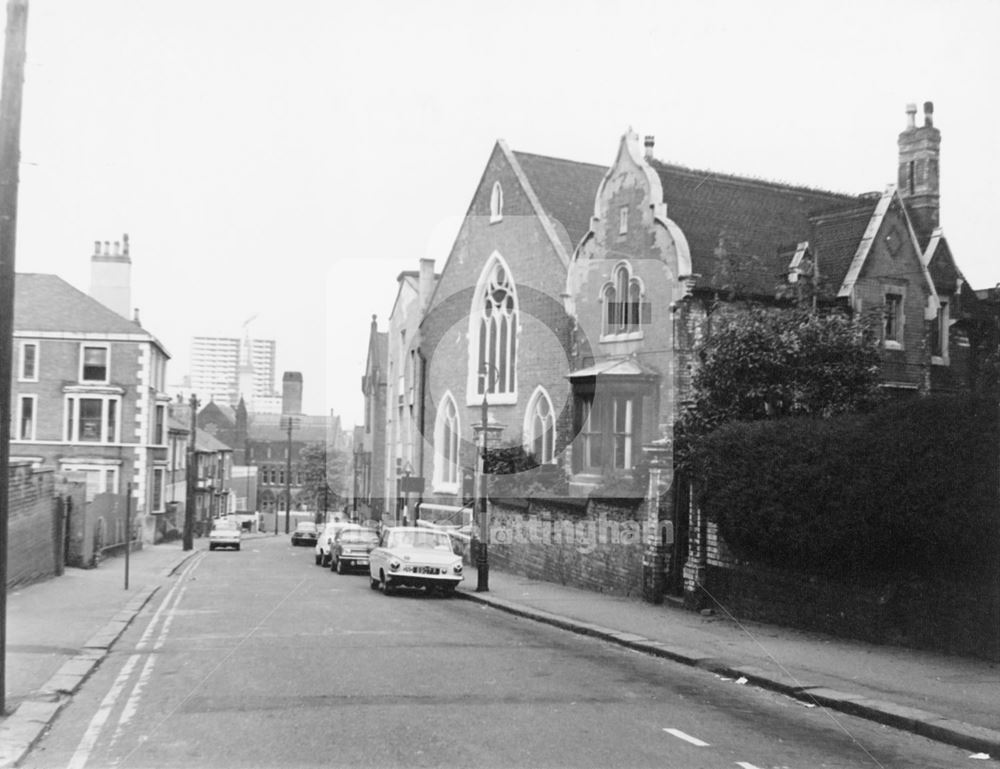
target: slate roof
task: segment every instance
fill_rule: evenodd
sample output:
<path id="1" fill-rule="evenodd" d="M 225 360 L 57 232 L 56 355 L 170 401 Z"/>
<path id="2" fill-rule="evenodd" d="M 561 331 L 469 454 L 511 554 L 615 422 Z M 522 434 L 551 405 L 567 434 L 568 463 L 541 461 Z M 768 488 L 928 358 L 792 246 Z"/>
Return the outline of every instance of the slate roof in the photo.
<path id="1" fill-rule="evenodd" d="M 124 318 L 54 274 L 18 273 L 15 278 L 15 308 L 14 319 L 15 329 L 52 332 L 64 331 L 68 332 L 145 333 L 139 325 Z"/>
<path id="2" fill-rule="evenodd" d="M 229 446 L 210 433 L 199 428 L 196 431 L 196 438 L 195 447 L 197 452 L 212 453 L 226 451 L 233 451 L 232 447 Z"/>
<path id="3" fill-rule="evenodd" d="M 773 295 L 776 285 L 783 280 L 796 244 L 808 240 L 811 252 L 816 256 L 822 278 L 833 291 L 840 286 L 880 197 L 876 192 L 854 195 L 688 168 L 655 160 L 648 161 L 661 180 L 668 217 L 678 224 L 688 240 L 694 273 L 699 275 L 698 287 L 721 289 L 735 280 L 743 291 Z M 588 232 L 597 190 L 608 168 L 518 151 L 514 153 L 546 213 L 565 227 L 574 249 Z M 733 276 L 734 264 L 739 276 Z"/>
<path id="4" fill-rule="evenodd" d="M 826 250 L 825 236 L 829 236 L 833 254 L 828 271 L 827 259 L 820 257 L 820 271 L 833 281 L 842 280 L 850 260 L 843 262 L 848 239 L 855 234 L 861 218 L 867 223 L 879 198 L 872 195 L 850 195 L 693 169 L 652 160 L 650 164 L 660 177 L 669 218 L 682 229 L 690 247 L 693 273 L 700 275 L 697 286 L 719 288 L 726 279 L 726 261 L 754 265 L 752 273 L 741 275 L 743 290 L 772 294 L 777 283 L 787 271 L 787 255 L 797 242 L 808 241 L 815 251 Z M 828 225 L 813 235 L 812 218 L 839 211 L 855 212 L 836 227 Z M 855 248 L 860 238 L 859 233 L 854 242 Z"/>
<path id="5" fill-rule="evenodd" d="M 873 215 L 879 196 L 873 196 L 872 200 L 854 208 L 830 215 L 819 215 L 813 221 L 813 232 L 810 238 L 810 247 L 818 263 L 821 280 L 827 288 L 835 292 L 841 285 L 857 251 L 858 246 Z"/>
<path id="6" fill-rule="evenodd" d="M 607 167 L 515 151 L 513 154 L 527 177 L 546 214 L 564 226 L 570 239 L 569 250 L 573 251 L 589 230 L 597 190 L 607 171 Z"/>
<path id="7" fill-rule="evenodd" d="M 95 299 L 74 287 L 56 275 L 35 273 L 17 273 L 15 277 L 14 331 L 35 332 L 51 332 L 141 335 L 150 339 L 163 349 L 162 345 L 147 331 L 138 324 L 119 315 Z"/>

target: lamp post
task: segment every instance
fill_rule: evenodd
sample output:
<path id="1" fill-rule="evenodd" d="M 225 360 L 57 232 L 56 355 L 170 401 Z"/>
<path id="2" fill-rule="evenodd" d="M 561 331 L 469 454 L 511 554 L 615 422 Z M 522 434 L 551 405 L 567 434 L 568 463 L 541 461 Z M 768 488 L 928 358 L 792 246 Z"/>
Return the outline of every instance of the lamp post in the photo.
<path id="1" fill-rule="evenodd" d="M 495 432 L 498 438 L 504 427 L 496 423 L 490 424 L 488 409 L 488 395 L 495 380 L 497 368 L 491 364 L 484 362 L 482 366 L 485 380 L 481 405 L 481 422 L 473 427 L 479 448 L 476 467 L 477 471 L 478 487 L 476 499 L 479 539 L 479 544 L 476 555 L 477 577 L 476 592 L 489 592 L 489 569 L 488 546 L 489 531 L 488 508 L 488 476 L 485 468 L 488 449 L 488 433 Z"/>
<path id="2" fill-rule="evenodd" d="M 191 422 L 191 428 L 187 454 L 186 492 L 185 513 L 183 536 L 183 551 L 193 550 L 193 529 L 195 514 L 195 504 L 197 477 L 197 452 L 196 443 L 198 399 L 193 394 L 190 398 Z"/>

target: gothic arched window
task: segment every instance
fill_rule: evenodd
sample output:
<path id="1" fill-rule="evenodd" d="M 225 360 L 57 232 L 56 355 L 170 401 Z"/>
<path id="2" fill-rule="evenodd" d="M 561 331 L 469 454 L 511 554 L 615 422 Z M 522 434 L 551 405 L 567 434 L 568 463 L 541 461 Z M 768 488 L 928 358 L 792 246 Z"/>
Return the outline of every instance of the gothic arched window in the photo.
<path id="1" fill-rule="evenodd" d="M 460 478 L 459 450 L 460 426 L 457 406 L 450 393 L 446 393 L 440 401 L 437 412 L 434 437 L 434 485 L 436 490 L 457 492 Z"/>
<path id="2" fill-rule="evenodd" d="M 503 192 L 500 184 L 497 180 L 493 185 L 490 202 L 490 223 L 501 221 L 503 216 Z"/>
<path id="3" fill-rule="evenodd" d="M 533 395 L 526 412 L 524 433 L 526 448 L 540 464 L 554 463 L 555 459 L 555 413 L 550 399 L 544 388 L 539 386 Z"/>
<path id="4" fill-rule="evenodd" d="M 485 392 L 512 403 L 516 397 L 516 364 L 518 313 L 516 290 L 508 268 L 500 256 L 495 253 L 485 268 L 476 291 L 471 310 L 473 343 L 470 358 L 470 402 L 477 402 Z"/>
<path id="5" fill-rule="evenodd" d="M 632 275 L 630 267 L 626 261 L 615 266 L 611 279 L 602 289 L 602 298 L 604 305 L 602 335 L 613 335 L 637 333 L 641 331 L 643 297 L 644 293 L 641 281 Z"/>

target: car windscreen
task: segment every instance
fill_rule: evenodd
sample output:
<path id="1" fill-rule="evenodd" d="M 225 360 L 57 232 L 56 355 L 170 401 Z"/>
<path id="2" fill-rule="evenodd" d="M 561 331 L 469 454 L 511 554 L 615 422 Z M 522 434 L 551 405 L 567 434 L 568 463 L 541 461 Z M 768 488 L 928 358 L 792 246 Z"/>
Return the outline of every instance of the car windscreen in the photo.
<path id="1" fill-rule="evenodd" d="M 215 522 L 213 526 L 213 530 L 221 531 L 226 530 L 238 530 L 239 528 L 235 522 L 227 520 L 221 520 Z"/>
<path id="2" fill-rule="evenodd" d="M 349 543 L 353 544 L 362 543 L 376 543 L 378 538 L 376 533 L 357 530 L 348 530 L 343 532 L 338 536 L 338 541 L 342 543 Z"/>
<path id="3" fill-rule="evenodd" d="M 426 549 L 445 550 L 451 551 L 452 547 L 450 537 L 446 534 L 435 532 L 426 532 L 422 531 L 410 532 L 395 532 L 390 536 L 389 547 L 410 547 Z"/>

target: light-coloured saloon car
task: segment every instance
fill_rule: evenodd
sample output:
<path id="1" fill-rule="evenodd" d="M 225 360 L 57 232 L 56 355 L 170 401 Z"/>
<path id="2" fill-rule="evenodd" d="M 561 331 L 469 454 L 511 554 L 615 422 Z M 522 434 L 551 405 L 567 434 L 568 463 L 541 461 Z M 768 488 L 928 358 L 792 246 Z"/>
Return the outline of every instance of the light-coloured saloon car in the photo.
<path id="1" fill-rule="evenodd" d="M 437 588 L 446 593 L 452 593 L 463 577 L 463 567 L 461 557 L 454 552 L 451 537 L 445 532 L 416 527 L 391 527 L 383 530 L 378 545 L 370 554 L 369 572 L 372 589 L 380 589 L 386 594 L 391 594 L 398 587 L 422 587 L 429 590 Z"/>
<path id="2" fill-rule="evenodd" d="M 240 527 L 235 520 L 228 518 L 221 518 L 214 521 L 209 536 L 209 550 L 214 550 L 218 548 L 232 548 L 239 551 L 241 547 L 241 538 L 242 532 Z"/>
<path id="3" fill-rule="evenodd" d="M 345 529 L 360 529 L 361 527 L 357 524 L 341 520 L 337 520 L 326 524 L 323 530 L 319 535 L 316 541 L 315 548 L 315 564 L 319 566 L 329 566 L 331 562 L 332 550 L 333 541 L 338 533 Z"/>
<path id="4" fill-rule="evenodd" d="M 377 546 L 379 539 L 378 532 L 373 529 L 368 529 L 354 526 L 344 528 L 337 532 L 330 547 L 331 556 L 330 561 L 330 569 L 342 575 L 351 569 L 367 569 L 370 562 L 370 552 Z"/>

